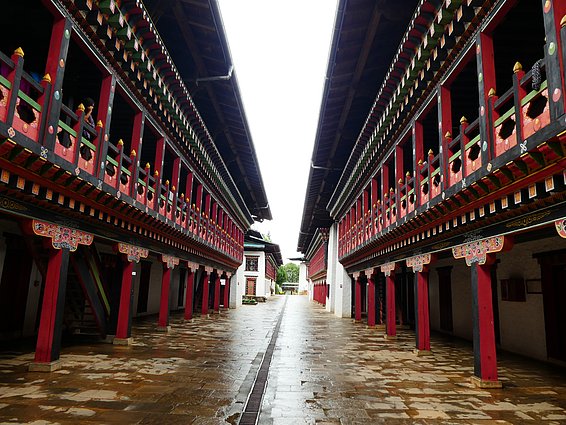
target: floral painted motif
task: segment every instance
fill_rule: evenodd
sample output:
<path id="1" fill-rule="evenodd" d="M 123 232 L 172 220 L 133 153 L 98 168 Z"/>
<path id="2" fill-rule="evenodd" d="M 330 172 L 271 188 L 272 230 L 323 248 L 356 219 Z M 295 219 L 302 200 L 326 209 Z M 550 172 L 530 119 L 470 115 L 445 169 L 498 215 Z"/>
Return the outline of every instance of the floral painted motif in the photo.
<path id="1" fill-rule="evenodd" d="M 162 254 L 162 261 L 168 265 L 166 266 L 170 269 L 172 269 L 176 266 L 179 265 L 179 258 L 173 256 Z"/>
<path id="2" fill-rule="evenodd" d="M 56 249 L 68 249 L 72 252 L 77 250 L 79 244 L 84 245 L 91 245 L 93 241 L 93 235 L 82 231 L 46 222 L 35 220 L 33 220 L 33 230 L 36 235 L 52 238 L 52 246 Z"/>
<path id="3" fill-rule="evenodd" d="M 396 267 L 396 263 L 394 262 L 390 262 L 392 263 L 388 263 L 381 265 L 381 270 L 385 275 L 386 276 L 390 276 L 392 271 L 394 271 Z"/>
<path id="4" fill-rule="evenodd" d="M 126 255 L 129 262 L 139 263 L 141 258 L 147 258 L 149 253 L 148 249 L 146 249 L 139 247 L 123 243 L 118 243 L 118 251 L 121 253 Z"/>
<path id="5" fill-rule="evenodd" d="M 431 260 L 431 255 L 429 252 L 428 254 L 424 254 L 415 256 L 407 259 L 406 262 L 407 266 L 413 269 L 413 272 L 422 272 L 424 268 L 424 266 L 430 264 Z"/>
<path id="6" fill-rule="evenodd" d="M 555 222 L 555 226 L 558 233 L 562 238 L 566 238 L 566 219 L 561 219 L 556 221 Z"/>
<path id="7" fill-rule="evenodd" d="M 505 240 L 504 236 L 497 236 L 495 237 L 487 238 L 460 245 L 452 248 L 453 255 L 455 259 L 465 258 L 467 266 L 470 266 L 474 263 L 481 265 L 485 264 L 487 260 L 487 254 L 492 253 L 499 252 L 503 250 Z"/>

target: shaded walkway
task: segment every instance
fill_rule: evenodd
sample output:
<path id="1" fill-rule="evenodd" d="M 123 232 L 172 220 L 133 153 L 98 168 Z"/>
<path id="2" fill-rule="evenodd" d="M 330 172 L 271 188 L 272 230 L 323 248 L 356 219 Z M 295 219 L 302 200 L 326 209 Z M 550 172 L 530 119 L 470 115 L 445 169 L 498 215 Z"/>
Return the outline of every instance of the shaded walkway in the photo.
<path id="1" fill-rule="evenodd" d="M 290 295 L 276 342 L 260 419 L 260 424 L 414 424 L 446 423 L 471 424 L 540 423 L 557 424 L 566 423 L 566 374 L 563 370 L 505 355 L 500 362 L 500 374 L 505 386 L 503 390 L 477 390 L 469 384 L 473 361 L 470 345 L 432 338 L 433 356 L 417 357 L 413 354 L 414 334 L 402 330 L 397 341 L 383 341 L 380 331 L 353 324 L 351 320 L 336 318 L 305 298 Z M 32 354 L 0 353 L 0 423 L 67 424 L 214 424 L 237 423 L 276 323 L 284 298 L 278 297 L 256 306 L 247 306 L 207 318 L 197 318 L 191 323 L 183 323 L 180 316 L 173 316 L 171 332 L 166 335 L 155 331 L 155 320 L 145 321 L 134 326 L 135 346 L 127 348 L 103 344 L 82 345 L 63 348 L 63 369 L 52 374 L 27 372 L 26 364 L 32 359 Z"/>

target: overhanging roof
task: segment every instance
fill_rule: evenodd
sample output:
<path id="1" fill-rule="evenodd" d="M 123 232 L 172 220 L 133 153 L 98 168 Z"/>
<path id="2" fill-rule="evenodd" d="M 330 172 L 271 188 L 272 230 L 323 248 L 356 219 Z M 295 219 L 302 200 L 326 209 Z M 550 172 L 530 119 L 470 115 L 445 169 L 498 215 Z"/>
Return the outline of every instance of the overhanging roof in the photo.
<path id="1" fill-rule="evenodd" d="M 408 23 L 419 0 L 340 0 L 337 12 L 318 124 L 304 204 L 303 214 L 297 250 L 304 253 L 308 247 L 317 228 L 332 226 L 332 221 L 327 206 L 370 110 Z"/>
<path id="2" fill-rule="evenodd" d="M 263 251 L 272 255 L 278 267 L 283 265 L 282 255 L 280 249 L 279 245 L 268 241 L 264 240 L 260 232 L 250 229 L 246 232 L 244 239 L 244 250 L 259 250 Z"/>
<path id="3" fill-rule="evenodd" d="M 248 123 L 244 110 L 236 75 L 232 67 L 232 61 L 218 5 L 216 0 L 182 0 L 172 2 L 160 0 L 143 0 L 160 35 L 172 57 L 209 132 L 240 193 L 253 217 L 258 220 L 271 220 L 272 217 Z"/>

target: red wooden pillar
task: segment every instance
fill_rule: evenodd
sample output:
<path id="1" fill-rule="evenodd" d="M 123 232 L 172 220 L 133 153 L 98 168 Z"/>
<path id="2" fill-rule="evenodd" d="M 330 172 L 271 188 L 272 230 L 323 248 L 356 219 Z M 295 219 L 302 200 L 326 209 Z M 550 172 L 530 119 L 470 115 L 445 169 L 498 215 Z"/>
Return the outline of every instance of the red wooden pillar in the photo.
<path id="1" fill-rule="evenodd" d="M 28 368 L 32 371 L 53 371 L 60 367 L 59 360 L 67 278 L 69 259 L 69 254 L 77 249 L 79 244 L 90 245 L 93 240 L 93 235 L 77 230 L 46 222 L 35 220 L 29 222 L 35 235 L 51 238 L 51 246 L 49 246 L 49 258 L 45 284 L 35 356 L 34 361 Z"/>
<path id="2" fill-rule="evenodd" d="M 415 295 L 417 299 L 417 318 L 416 341 L 416 346 L 417 352 L 430 351 L 430 326 L 429 311 L 428 280 L 429 274 L 427 269 L 416 273 L 416 288 Z"/>
<path id="3" fill-rule="evenodd" d="M 219 314 L 220 310 L 220 292 L 221 282 L 220 275 L 222 274 L 217 271 L 215 276 L 214 297 L 214 312 Z"/>
<path id="4" fill-rule="evenodd" d="M 381 266 L 381 271 L 386 275 L 386 332 L 385 339 L 396 339 L 396 312 L 395 289 L 395 275 L 396 263 L 388 263 Z"/>
<path id="5" fill-rule="evenodd" d="M 491 269 L 496 260 L 495 253 L 512 248 L 512 241 L 507 237 L 501 236 L 489 237 L 451 248 L 454 258 L 465 258 L 467 266 L 471 266 L 473 335 L 474 357 L 474 376 L 470 379 L 475 386 L 483 388 L 499 388 L 503 385 L 498 379 L 495 334 L 493 319 L 493 303 L 491 285 Z"/>
<path id="6" fill-rule="evenodd" d="M 116 333 L 113 344 L 118 345 L 128 345 L 132 343 L 131 332 L 131 307 L 133 300 L 132 275 L 134 264 L 139 262 L 141 258 L 147 258 L 149 250 L 126 244 L 120 243 L 116 246 L 116 250 L 124 256 L 124 265 L 122 275 L 122 283 L 120 295 L 120 300 Z"/>
<path id="7" fill-rule="evenodd" d="M 416 310 L 416 348 L 415 352 L 418 354 L 425 354 L 430 352 L 430 324 L 429 301 L 428 288 L 429 266 L 433 260 L 433 255 L 429 254 L 422 254 L 410 258 L 406 260 L 407 266 L 411 268 L 415 274 L 415 291 L 414 291 Z"/>
<path id="8" fill-rule="evenodd" d="M 209 284 L 210 274 L 211 270 L 205 267 L 204 272 L 203 289 L 201 315 L 203 316 L 207 316 L 209 311 Z"/>
<path id="9" fill-rule="evenodd" d="M 38 365 L 30 366 L 30 370 L 42 370 L 51 371 L 59 368 L 58 362 L 60 353 L 62 326 L 69 257 L 69 249 L 51 249 L 49 253 L 49 259 L 42 306 L 40 320 L 35 356 L 34 360 Z"/>
<path id="10" fill-rule="evenodd" d="M 362 300 L 361 293 L 361 278 L 359 273 L 358 273 L 354 275 L 355 283 L 355 322 L 357 323 L 361 322 L 361 304 Z"/>
<path id="11" fill-rule="evenodd" d="M 231 277 L 227 276 L 226 276 L 224 288 L 223 307 L 225 309 L 229 309 L 229 297 L 230 289 Z"/>
<path id="12" fill-rule="evenodd" d="M 170 328 L 169 323 L 169 298 L 171 274 L 175 266 L 179 264 L 179 259 L 175 257 L 163 254 L 162 256 L 163 268 L 161 291 L 160 307 L 158 319 L 158 330 L 167 332 Z"/>
<path id="13" fill-rule="evenodd" d="M 487 263 L 482 265 L 475 263 L 472 264 L 473 333 L 474 349 L 474 377 L 483 386 L 489 383 L 499 386 L 501 385 L 498 379 L 495 334 L 493 322 L 493 311 L 491 283 L 491 272 L 492 266 L 495 261 L 495 255 L 489 254 Z"/>
<path id="14" fill-rule="evenodd" d="M 196 272 L 197 268 L 194 264 L 189 263 L 189 268 L 187 274 L 187 284 L 185 298 L 185 304 L 184 319 L 187 321 L 192 321 L 193 313 L 193 308 L 194 286 L 194 276 Z"/>
<path id="15" fill-rule="evenodd" d="M 376 321 L 375 312 L 376 314 L 375 295 L 375 274 L 371 273 L 365 273 L 369 276 L 368 279 L 368 308 L 367 325 L 371 328 L 375 327 Z"/>

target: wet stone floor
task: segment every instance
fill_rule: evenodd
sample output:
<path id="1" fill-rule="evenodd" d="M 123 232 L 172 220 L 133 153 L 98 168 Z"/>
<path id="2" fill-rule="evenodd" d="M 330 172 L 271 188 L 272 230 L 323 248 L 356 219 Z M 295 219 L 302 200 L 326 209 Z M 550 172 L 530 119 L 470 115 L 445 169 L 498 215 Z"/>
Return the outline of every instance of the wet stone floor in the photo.
<path id="1" fill-rule="evenodd" d="M 414 333 L 402 329 L 397 340 L 384 341 L 383 331 L 335 317 L 303 296 L 288 296 L 280 329 L 276 339 L 259 420 L 260 424 L 529 424 L 566 424 L 566 371 L 506 354 L 500 355 L 499 372 L 505 388 L 498 390 L 474 389 L 469 382 L 473 366 L 471 345 L 432 336 L 433 355 L 418 357 L 413 353 Z M 225 424 L 238 422 L 286 297 L 275 297 L 266 302 L 184 322 L 181 315 L 173 315 L 169 334 L 156 332 L 154 319 L 138 322 L 133 329 L 134 343 L 130 348 L 99 343 L 65 346 L 62 350 L 62 369 L 52 373 L 28 372 L 27 367 L 34 355 L 28 352 L 0 352 L 0 424 Z"/>

